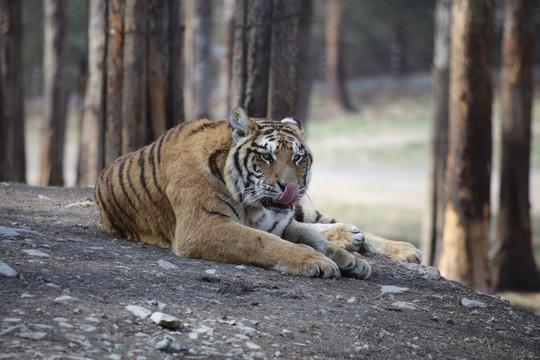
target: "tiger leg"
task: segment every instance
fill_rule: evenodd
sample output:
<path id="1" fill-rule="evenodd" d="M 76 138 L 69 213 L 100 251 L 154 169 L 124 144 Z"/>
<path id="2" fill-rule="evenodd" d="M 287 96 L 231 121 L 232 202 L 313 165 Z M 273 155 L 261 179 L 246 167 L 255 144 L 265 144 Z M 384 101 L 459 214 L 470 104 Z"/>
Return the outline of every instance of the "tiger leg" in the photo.
<path id="1" fill-rule="evenodd" d="M 230 220 L 217 217 L 213 219 L 211 227 L 204 229 L 197 229 L 182 225 L 181 219 L 179 219 L 173 244 L 173 249 L 178 255 L 193 258 L 197 258 L 206 260 L 258 266 L 300 276 L 330 278 L 340 276 L 340 272 L 334 261 L 307 246 L 299 244 L 294 244 L 269 233 L 247 227 Z"/>
<path id="2" fill-rule="evenodd" d="M 293 220 L 286 229 L 283 236 L 286 240 L 307 245 L 331 259 L 336 263 L 343 275 L 363 279 L 367 279 L 371 273 L 371 267 L 367 262 L 359 257 L 355 256 L 345 249 L 330 242 L 325 239 L 322 234 L 307 224 L 300 223 Z"/>
<path id="3" fill-rule="evenodd" d="M 340 223 L 332 224 L 304 224 L 308 227 L 320 232 L 325 239 L 338 246 L 352 252 L 365 252 L 385 256 L 392 259 L 416 263 L 421 263 L 421 252 L 413 245 L 409 243 L 401 241 L 395 241 L 386 239 L 367 232 L 361 232 L 356 226 Z"/>

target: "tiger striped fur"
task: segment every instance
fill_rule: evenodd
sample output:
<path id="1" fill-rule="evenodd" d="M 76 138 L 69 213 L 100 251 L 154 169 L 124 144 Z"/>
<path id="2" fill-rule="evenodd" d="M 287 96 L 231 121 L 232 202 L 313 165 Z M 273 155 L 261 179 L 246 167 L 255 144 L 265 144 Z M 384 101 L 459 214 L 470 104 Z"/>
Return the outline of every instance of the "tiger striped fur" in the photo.
<path id="1" fill-rule="evenodd" d="M 139 150 L 121 157 L 103 171 L 95 186 L 95 196 L 100 211 L 103 230 L 112 235 L 164 247 L 171 247 L 178 255 L 209 260 L 259 266 L 292 274 L 306 276 L 335 277 L 342 275 L 365 279 L 372 273 L 369 263 L 349 251 L 366 250 L 409 261 L 419 261 L 419 252 L 410 244 L 385 240 L 361 232 L 354 226 L 343 224 L 317 212 L 304 209 L 299 203 L 306 192 L 311 176 L 312 155 L 303 139 L 304 133 L 301 121 L 288 117 L 280 121 L 250 118 L 243 109 L 237 108 L 232 111 L 229 121 L 217 121 L 203 120 L 178 126 L 170 130 L 153 143 Z"/>

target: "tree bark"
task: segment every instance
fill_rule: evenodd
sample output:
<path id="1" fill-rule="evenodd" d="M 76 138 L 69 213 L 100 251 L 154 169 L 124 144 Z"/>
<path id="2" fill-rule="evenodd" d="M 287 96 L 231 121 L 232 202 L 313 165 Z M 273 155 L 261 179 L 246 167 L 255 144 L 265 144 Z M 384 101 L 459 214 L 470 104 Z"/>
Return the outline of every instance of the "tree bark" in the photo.
<path id="1" fill-rule="evenodd" d="M 223 9 L 223 16 L 222 39 L 223 52 L 220 58 L 219 65 L 219 93 L 220 98 L 218 106 L 218 111 L 219 117 L 228 117 L 230 110 L 230 103 L 232 80 L 232 59 L 234 46 L 235 16 L 234 10 L 235 8 L 235 0 L 224 0 Z"/>
<path id="2" fill-rule="evenodd" d="M 0 121 L 0 181 L 26 182 L 26 172 L 24 128 L 24 101 L 22 81 L 22 53 L 21 40 L 22 36 L 21 1 L 0 0 Z"/>
<path id="3" fill-rule="evenodd" d="M 41 185 L 47 185 L 62 186 L 64 182 L 63 177 L 63 163 L 66 117 L 66 89 L 64 88 L 62 71 L 63 67 L 62 55 L 64 39 L 64 0 L 47 0 L 44 2 L 45 10 L 44 35 L 45 39 L 44 60 L 44 86 L 43 113 L 45 126 L 44 131 L 42 150 L 40 181 Z"/>
<path id="4" fill-rule="evenodd" d="M 111 163 L 122 154 L 122 81 L 124 68 L 123 67 L 124 27 L 125 0 L 107 0 L 107 25 L 108 30 L 106 34 L 106 67 L 105 72 L 106 80 L 106 102 L 105 115 L 104 154 L 104 166 Z"/>
<path id="5" fill-rule="evenodd" d="M 326 35 L 326 63 L 328 94 L 330 100 L 335 107 L 345 112 L 352 112 L 356 110 L 350 100 L 345 86 L 344 79 L 345 80 L 342 56 L 342 46 L 340 36 L 340 27 L 342 20 L 342 0 L 328 0 L 327 4 Z"/>
<path id="6" fill-rule="evenodd" d="M 531 134 L 531 112 L 532 106 L 535 15 L 536 0 L 507 0 L 506 7 L 505 26 L 502 47 L 501 96 L 502 141 L 501 158 L 500 199 L 496 250 L 494 258 L 494 288 L 499 291 L 540 291 L 540 279 L 532 252 L 531 235 L 531 225 L 529 195 L 530 144 Z"/>
<path id="7" fill-rule="evenodd" d="M 271 63 L 269 81 L 269 96 L 268 113 L 270 118 L 277 119 L 281 119 L 288 116 L 296 116 L 298 95 L 298 44 L 297 40 L 298 20 L 298 2 L 285 0 L 273 0 L 273 17 L 275 20 L 272 26 Z"/>
<path id="8" fill-rule="evenodd" d="M 185 118 L 184 113 L 184 96 L 183 91 L 184 79 L 183 72 L 184 68 L 183 57 L 183 48 L 184 28 L 181 22 L 182 17 L 181 4 L 181 0 L 168 0 L 168 50 L 168 67 L 169 71 L 168 78 L 168 87 L 167 106 L 168 110 L 167 121 L 167 128 L 169 129 L 183 122 Z"/>
<path id="9" fill-rule="evenodd" d="M 313 60 L 314 56 L 311 52 L 313 7 L 313 0 L 299 0 L 299 11 L 297 45 L 299 53 L 298 54 L 298 97 L 296 114 L 302 121 L 306 125 L 308 118 L 309 101 L 310 97 L 313 77 Z"/>
<path id="10" fill-rule="evenodd" d="M 298 11 L 296 2 L 277 0 L 270 1 L 256 0 L 237 0 L 235 14 L 235 44 L 233 58 L 231 101 L 231 107 L 243 106 L 252 117 L 269 117 L 277 119 L 287 116 L 295 116 L 297 109 L 298 85 L 298 62 L 297 37 Z"/>
<path id="11" fill-rule="evenodd" d="M 443 238 L 443 245 L 439 267 L 444 277 L 461 282 L 479 289 L 487 289 L 487 257 L 490 211 L 491 139 L 491 120 L 492 90 L 491 69 L 494 29 L 494 3 L 490 0 L 455 0 L 453 7 L 450 90 L 449 152 L 446 177 L 447 189 Z"/>
<path id="12" fill-rule="evenodd" d="M 428 183 L 430 187 L 428 195 L 428 205 L 422 231 L 422 237 L 421 244 L 423 256 L 423 262 L 427 265 L 436 265 L 439 261 L 444 223 L 445 198 L 444 189 L 444 181 L 448 151 L 449 82 L 450 74 L 450 34 L 452 14 L 452 0 L 438 0 L 435 12 L 435 39 L 434 43 L 433 80 L 434 109 L 431 139 L 431 160 Z"/>
<path id="13" fill-rule="evenodd" d="M 125 154 L 133 151 L 145 145 L 149 140 L 146 133 L 147 119 L 147 75 L 146 71 L 147 51 L 147 45 L 146 36 L 147 32 L 146 13 L 146 1 L 142 0 L 125 0 L 125 9 L 123 53 L 122 104 L 122 153 Z"/>
<path id="14" fill-rule="evenodd" d="M 187 122 L 209 117 L 210 79 L 210 57 L 210 53 L 212 14 L 211 10 L 212 4 L 211 0 L 188 0 L 186 3 L 186 23 L 185 46 L 185 84 L 184 88 L 185 104 L 185 114 Z"/>
<path id="15" fill-rule="evenodd" d="M 89 52 L 88 56 L 89 76 L 84 102 L 84 108 L 83 119 L 81 129 L 81 142 L 78 186 L 87 186 L 94 183 L 102 169 L 104 164 L 103 143 L 105 100 L 105 54 L 107 37 L 105 24 L 107 15 L 105 0 L 90 0 L 89 5 Z"/>

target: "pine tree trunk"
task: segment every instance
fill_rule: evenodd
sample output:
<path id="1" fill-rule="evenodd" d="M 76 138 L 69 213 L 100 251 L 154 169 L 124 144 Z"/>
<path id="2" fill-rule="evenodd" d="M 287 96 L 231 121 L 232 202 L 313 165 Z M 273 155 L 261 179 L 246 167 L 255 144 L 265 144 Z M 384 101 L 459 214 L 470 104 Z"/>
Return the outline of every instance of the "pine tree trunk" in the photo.
<path id="1" fill-rule="evenodd" d="M 285 0 L 273 0 L 273 19 L 275 20 L 272 26 L 272 40 L 270 61 L 269 92 L 270 100 L 269 98 L 268 111 L 269 117 L 275 119 L 281 119 L 288 116 L 296 116 L 298 95 L 298 44 L 297 40 L 298 22 L 298 2 Z"/>
<path id="2" fill-rule="evenodd" d="M 181 21 L 182 17 L 181 4 L 181 0 L 168 0 L 168 46 L 163 46 L 168 49 L 168 67 L 169 73 L 167 77 L 168 81 L 167 106 L 168 110 L 167 114 L 167 130 L 183 122 L 185 118 L 184 111 L 184 95 L 183 91 L 184 79 L 183 47 L 184 29 Z"/>
<path id="3" fill-rule="evenodd" d="M 326 35 L 326 66 L 327 76 L 328 96 L 335 107 L 345 112 L 351 112 L 356 110 L 349 98 L 344 81 L 344 72 L 342 56 L 342 48 L 340 36 L 340 27 L 342 20 L 342 0 L 328 0 L 327 4 Z"/>
<path id="4" fill-rule="evenodd" d="M 122 105 L 122 153 L 125 154 L 138 149 L 146 144 L 148 139 L 146 132 L 147 120 L 147 74 L 146 70 L 147 66 L 147 45 L 146 36 L 147 32 L 146 5 L 146 1 L 142 0 L 126 0 L 125 5 L 124 31 L 123 52 Z"/>
<path id="5" fill-rule="evenodd" d="M 21 1 L 0 0 L 0 49 L 0 181 L 26 182 L 26 172 L 24 128 L 24 117 L 22 77 L 22 53 L 21 40 L 22 36 Z"/>
<path id="6" fill-rule="evenodd" d="M 507 0 L 506 5 L 505 27 L 502 48 L 501 99 L 502 139 L 501 160 L 500 199 L 498 222 L 498 232 L 494 265 L 494 288 L 499 291 L 540 291 L 540 279 L 532 252 L 531 235 L 531 224 L 529 194 L 530 143 L 531 135 L 531 115 L 533 88 L 533 73 L 535 14 L 536 0 Z"/>
<path id="7" fill-rule="evenodd" d="M 219 65 L 219 90 L 220 98 L 218 106 L 218 117 L 228 117 L 230 110 L 230 103 L 232 80 L 232 60 L 234 45 L 234 37 L 235 25 L 234 18 L 235 0 L 224 0 L 222 36 L 222 44 L 224 48 L 223 54 L 220 56 Z"/>
<path id="8" fill-rule="evenodd" d="M 422 231 L 422 246 L 423 260 L 426 265 L 433 265 L 438 263 L 442 244 L 442 235 L 444 224 L 445 199 L 444 184 L 448 151 L 449 82 L 450 72 L 450 33 L 452 13 L 452 0 L 438 0 L 435 12 L 435 36 L 433 70 L 432 68 L 433 80 L 434 110 L 433 125 L 431 139 L 431 162 L 429 176 L 429 182 L 428 205 Z"/>
<path id="9" fill-rule="evenodd" d="M 185 84 L 184 88 L 185 104 L 185 114 L 187 122 L 209 117 L 210 82 L 210 66 L 209 61 L 212 23 L 211 0 L 188 0 L 186 3 L 186 24 L 185 47 Z"/>
<path id="10" fill-rule="evenodd" d="M 298 58 L 299 65 L 298 68 L 298 98 L 296 115 L 300 118 L 305 126 L 308 119 L 309 102 L 311 91 L 313 76 L 313 55 L 311 51 L 312 26 L 313 10 L 314 5 L 312 0 L 299 0 L 299 12 L 297 46 L 299 51 Z"/>
<path id="11" fill-rule="evenodd" d="M 494 3 L 490 0 L 457 0 L 453 5 L 450 92 L 449 152 L 446 177 L 447 189 L 443 238 L 443 245 L 439 267 L 444 277 L 461 282 L 479 289 L 487 289 L 487 258 L 490 212 L 490 185 L 492 145 L 491 130 L 492 82 L 491 77 L 494 25 Z"/>
<path id="12" fill-rule="evenodd" d="M 235 6 L 235 41 L 232 70 L 231 108 L 242 105 L 252 117 L 270 117 L 276 119 L 280 119 L 286 116 L 295 116 L 297 109 L 298 85 L 298 58 L 297 41 L 298 11 L 296 2 L 280 0 L 267 1 L 261 0 L 237 0 Z"/>
<path id="13" fill-rule="evenodd" d="M 40 185 L 49 185 L 60 186 L 64 185 L 63 174 L 63 163 L 66 117 L 66 91 L 64 87 L 62 74 L 63 68 L 62 56 L 64 37 L 64 0 L 44 0 L 45 11 L 44 34 L 45 39 L 44 60 L 44 86 L 43 113 L 45 126 L 43 140 L 40 177 Z"/>
<path id="14" fill-rule="evenodd" d="M 106 73 L 106 94 L 105 125 L 104 148 L 104 166 L 111 163 L 122 154 L 122 81 L 124 68 L 123 67 L 124 22 L 125 0 L 108 0 L 108 7 L 107 20 L 109 31 L 107 32 Z"/>
<path id="15" fill-rule="evenodd" d="M 106 33 L 106 7 L 105 0 L 90 0 L 89 7 L 89 52 L 88 57 L 89 75 L 84 103 L 83 119 L 81 129 L 80 151 L 81 155 L 79 165 L 78 164 L 79 172 L 78 186 L 84 186 L 92 185 L 97 178 L 103 167 L 103 135 L 104 127 L 105 91 L 104 77 L 105 67 Z"/>

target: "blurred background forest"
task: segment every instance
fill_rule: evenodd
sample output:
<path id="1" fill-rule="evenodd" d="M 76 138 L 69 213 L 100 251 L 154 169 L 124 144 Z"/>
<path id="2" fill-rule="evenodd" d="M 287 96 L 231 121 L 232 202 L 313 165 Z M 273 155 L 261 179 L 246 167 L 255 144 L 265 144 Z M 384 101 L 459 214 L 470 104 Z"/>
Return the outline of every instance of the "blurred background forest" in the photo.
<path id="1" fill-rule="evenodd" d="M 224 93 L 235 87 L 234 79 L 228 78 L 228 90 L 223 87 L 223 59 L 238 56 L 239 49 L 228 45 L 227 35 L 238 40 L 238 10 L 245 5 L 244 17 L 256 16 L 246 9 L 250 6 L 257 9 L 260 23 L 273 27 L 279 13 L 286 25 L 292 19 L 299 22 L 291 36 L 298 36 L 298 55 L 304 77 L 309 78 L 305 107 L 286 114 L 299 116 L 306 123 L 308 142 L 315 155 L 314 176 L 309 196 L 314 206 L 342 220 L 383 236 L 412 242 L 418 246 L 430 214 L 433 150 L 436 104 L 433 72 L 437 25 L 436 6 L 450 8 L 452 0 L 297 0 L 290 15 L 285 4 L 281 14 L 274 6 L 273 20 L 265 23 L 264 5 L 273 1 L 254 1 L 206 0 L 194 1 L 155 0 L 143 3 L 150 14 L 145 28 L 132 28 L 135 39 L 139 31 L 147 33 L 169 31 L 168 50 L 160 55 L 165 58 L 163 81 L 172 81 L 174 68 L 180 69 L 184 93 L 174 102 L 180 110 L 167 108 L 163 130 L 183 120 L 191 121 L 200 116 L 218 119 L 227 118 L 235 91 L 224 101 Z M 85 160 L 80 150 L 92 132 L 83 126 L 92 79 L 88 77 L 92 53 L 92 13 L 102 11 L 103 22 L 97 30 L 107 34 L 104 55 L 109 71 L 114 60 L 114 41 L 123 41 L 125 59 L 129 37 L 115 39 L 113 15 L 126 16 L 130 1 L 57 0 L 63 25 L 60 58 L 61 86 L 65 92 L 66 113 L 65 134 L 58 182 L 43 181 L 43 144 L 48 125 L 45 116 L 45 77 L 53 72 L 45 65 L 47 0 L 21 0 L 20 4 L 22 68 L 25 147 L 25 180 L 30 185 L 63 184 L 67 186 L 87 186 L 93 183 L 91 174 L 85 180 Z M 496 249 L 500 174 L 502 125 L 499 92 L 502 49 L 508 1 L 478 1 L 490 4 L 493 18 L 489 31 L 492 37 L 493 107 L 493 140 L 491 188 L 491 230 L 488 241 L 492 252 Z M 530 151 L 530 212 L 534 258 L 540 263 L 540 95 L 534 95 L 531 130 L 532 140 Z M 336 72 L 346 99 L 335 100 L 329 74 L 333 60 L 329 54 L 329 24 L 333 5 L 339 8 L 337 24 L 332 26 L 337 33 L 339 58 Z M 101 88 L 110 104 L 115 103 L 110 71 L 102 76 L 107 85 Z M 533 38 L 533 67 L 540 65 L 540 35 Z M 101 168 L 129 147 L 118 145 L 117 153 L 100 155 Z M 533 7 L 534 33 L 540 31 L 540 9 Z M 115 111 L 141 110 L 136 106 L 124 106 L 105 110 L 105 118 Z M 147 135 L 153 125 L 146 122 L 142 142 L 146 143 L 157 135 Z M 151 90 L 146 95 L 148 103 L 142 112 L 154 112 Z M 147 39 L 148 63 L 152 63 L 152 42 Z M 254 110 L 250 111 L 249 96 L 245 95 L 241 102 L 253 116 Z M 175 55 L 172 45 L 175 37 L 182 51 Z M 180 27 L 174 29 L 172 13 L 178 15 Z M 207 39 L 207 44 L 198 49 L 199 35 Z M 124 19 L 124 33 L 129 35 L 129 21 Z M 268 115 L 277 114 L 268 103 Z M 435 254 L 427 263 L 437 263 Z M 173 55 L 180 58 L 175 67 Z M 204 96 L 205 104 L 197 105 Z M 231 21 L 236 22 L 230 33 Z M 106 126 L 101 132 L 111 131 Z"/>

